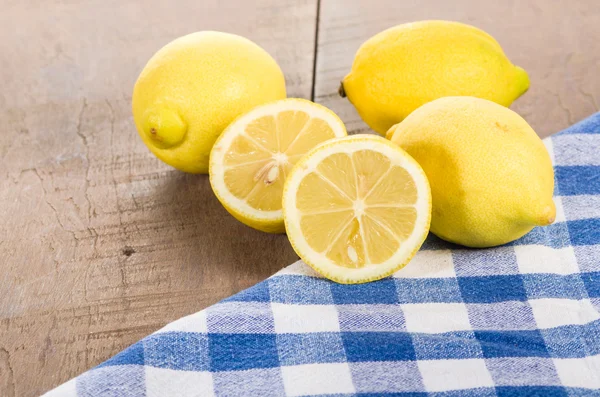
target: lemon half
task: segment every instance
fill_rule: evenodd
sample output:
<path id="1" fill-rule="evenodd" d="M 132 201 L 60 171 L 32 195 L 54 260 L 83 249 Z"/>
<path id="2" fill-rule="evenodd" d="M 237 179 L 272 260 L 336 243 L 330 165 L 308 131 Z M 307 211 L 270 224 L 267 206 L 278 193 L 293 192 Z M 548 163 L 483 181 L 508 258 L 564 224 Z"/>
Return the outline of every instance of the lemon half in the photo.
<path id="1" fill-rule="evenodd" d="M 369 135 L 354 135 L 325 143 L 312 150 L 295 165 L 286 181 L 283 196 L 283 211 L 288 238 L 296 252 L 305 262 L 327 278 L 342 283 L 360 283 L 380 279 L 389 275 L 406 265 L 421 246 L 428 233 L 431 215 L 431 195 L 428 181 L 421 167 L 405 152 L 397 146 L 380 137 Z"/>
<path id="2" fill-rule="evenodd" d="M 280 233 L 285 231 L 282 212 L 282 194 L 285 179 L 291 168 L 304 154 L 317 145 L 327 140 L 347 135 L 343 122 L 330 110 L 323 106 L 304 99 L 289 98 L 260 106 L 234 121 L 223 133 L 215 144 L 211 152 L 209 167 L 210 182 L 214 192 L 221 203 L 236 219 L 249 226 L 265 232 Z"/>

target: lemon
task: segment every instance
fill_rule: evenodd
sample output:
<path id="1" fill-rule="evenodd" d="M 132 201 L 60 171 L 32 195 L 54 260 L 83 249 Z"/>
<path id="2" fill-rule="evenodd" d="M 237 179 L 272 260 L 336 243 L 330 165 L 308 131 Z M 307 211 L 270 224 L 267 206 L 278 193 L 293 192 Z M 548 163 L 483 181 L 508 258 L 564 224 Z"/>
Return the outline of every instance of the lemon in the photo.
<path id="1" fill-rule="evenodd" d="M 287 235 L 295 251 L 305 262 L 327 278 L 342 283 L 361 283 L 375 280 L 388 276 L 408 263 L 422 244 L 428 233 L 431 213 L 431 198 L 429 185 L 423 170 L 407 153 L 383 138 L 372 135 L 355 135 L 326 142 L 313 149 L 294 166 L 286 180 L 283 196 L 283 210 Z"/>
<path id="2" fill-rule="evenodd" d="M 491 100 L 504 106 L 508 106 L 529 88 L 529 77 L 522 68 L 512 65 L 497 42 L 488 34 L 474 27 L 460 23 L 444 21 L 422 21 L 397 26 L 379 33 L 368 40 L 360 47 L 355 57 L 351 71 L 343 80 L 340 89 L 340 94 L 349 98 L 362 118 L 372 129 L 383 135 L 393 125 L 401 121 L 418 107 L 432 100 L 446 96 L 468 95 Z"/>
<path id="3" fill-rule="evenodd" d="M 526 121 L 513 111 L 490 101 L 472 97 L 446 97 L 431 102 L 416 110 L 403 121 L 389 131 L 388 137 L 412 156 L 420 164 L 427 175 L 432 188 L 433 206 L 431 231 L 443 239 L 470 247 L 488 247 L 504 244 L 519 238 L 536 226 L 543 226 L 553 223 L 555 216 L 555 206 L 553 201 L 554 177 L 550 157 L 543 143 Z"/>
<path id="4" fill-rule="evenodd" d="M 330 110 L 325 107 L 304 99 L 290 98 L 259 106 L 236 120 L 225 130 L 213 147 L 210 158 L 210 182 L 214 192 L 221 203 L 234 217 L 250 227 L 266 232 L 281 233 L 285 231 L 282 212 L 282 194 L 285 179 L 291 168 L 305 153 L 320 143 L 332 138 L 346 136 L 346 130 L 342 121 Z"/>
<path id="5" fill-rule="evenodd" d="M 278 65 L 268 53 L 250 40 L 236 35 L 218 32 L 204 31 L 183 36 L 171 42 L 158 51 L 147 63 L 135 84 L 132 101 L 133 115 L 138 132 L 144 142 L 159 159 L 180 170 L 192 173 L 206 173 L 208 169 L 209 153 L 216 139 L 235 118 L 258 105 L 286 97 L 284 76 Z"/>

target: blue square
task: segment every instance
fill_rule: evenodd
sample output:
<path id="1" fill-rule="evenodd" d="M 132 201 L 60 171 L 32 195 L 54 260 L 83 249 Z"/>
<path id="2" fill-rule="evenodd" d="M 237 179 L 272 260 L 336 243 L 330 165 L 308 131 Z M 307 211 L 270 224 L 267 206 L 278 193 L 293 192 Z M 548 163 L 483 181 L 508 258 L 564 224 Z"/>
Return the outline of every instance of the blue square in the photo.
<path id="1" fill-rule="evenodd" d="M 390 331 L 395 332 L 402 331 L 406 331 L 404 314 L 400 305 L 337 305 L 338 317 L 341 331 Z"/>
<path id="2" fill-rule="evenodd" d="M 162 368 L 177 370 L 204 371 L 209 369 L 210 365 L 208 345 L 208 338 L 206 334 L 186 332 L 167 332 L 150 335 L 142 341 L 143 345 L 146 365 Z"/>
<path id="3" fill-rule="evenodd" d="M 529 331 L 474 331 L 476 337 L 479 341 L 485 358 L 508 357 L 549 357 L 544 339 L 538 330 L 531 330 Z"/>
<path id="4" fill-rule="evenodd" d="M 458 277 L 463 276 L 477 276 L 494 275 L 515 274 L 519 273 L 514 247 L 504 247 L 498 247 L 490 249 L 458 249 L 453 251 L 452 255 L 455 271 Z"/>
<path id="5" fill-rule="evenodd" d="M 339 333 L 322 332 L 322 333 L 290 334 L 278 334 L 276 337 L 279 358 L 281 365 L 296 365 L 316 363 L 346 362 L 346 356 L 342 340 Z"/>
<path id="6" fill-rule="evenodd" d="M 598 343 L 598 335 L 600 335 L 600 319 L 584 325 L 569 325 L 546 329 L 540 331 L 544 338 L 550 356 L 554 358 L 578 358 L 600 354 L 600 343 Z"/>
<path id="7" fill-rule="evenodd" d="M 600 244 L 600 219 L 585 219 L 569 221 L 567 223 L 568 228 L 571 239 L 571 243 L 575 246 L 591 245 Z M 598 180 L 600 181 L 600 176 Z"/>
<path id="8" fill-rule="evenodd" d="M 581 278 L 587 291 L 589 298 L 600 298 L 600 271 L 598 272 L 593 272 L 581 273 Z M 600 256 L 597 260 L 600 261 Z"/>
<path id="9" fill-rule="evenodd" d="M 336 394 L 316 395 L 310 397 L 372 397 L 430 397 L 434 396 L 434 394 L 425 392 L 399 392 L 383 393 L 377 392 L 375 393 L 371 393 L 341 394 Z"/>
<path id="10" fill-rule="evenodd" d="M 398 361 L 415 360 L 416 357 L 411 338 L 409 333 L 403 332 L 342 332 L 342 338 L 347 356 L 348 362 L 383 361 Z"/>
<path id="11" fill-rule="evenodd" d="M 480 387 L 478 388 L 468 389 L 447 391 L 435 392 L 431 392 L 426 396 L 431 397 L 497 397 L 494 387 Z M 404 395 L 400 396 L 404 397 Z"/>
<path id="12" fill-rule="evenodd" d="M 272 397 L 277 397 L 285 395 L 285 391 L 281 372 L 281 368 L 262 368 L 240 371 L 235 371 L 215 372 L 212 376 L 214 385 L 214 389 L 216 396 L 249 396 Z"/>
<path id="13" fill-rule="evenodd" d="M 395 283 L 393 279 L 388 278 L 383 280 L 362 284 L 347 285 L 334 283 L 331 284 L 331 288 L 334 304 L 390 304 L 399 303 L 396 287 Z"/>
<path id="14" fill-rule="evenodd" d="M 269 302 L 270 300 L 269 289 L 267 283 L 264 281 L 253 286 L 234 295 L 223 300 L 223 302 L 235 301 L 250 302 Z"/>
<path id="15" fill-rule="evenodd" d="M 143 341 L 134 344 L 129 347 L 106 361 L 98 365 L 97 367 L 111 366 L 120 365 L 144 365 L 144 350 Z"/>
<path id="16" fill-rule="evenodd" d="M 600 134 L 600 118 L 597 114 L 589 117 L 579 122 L 556 134 L 551 138 L 554 144 L 557 141 L 556 136 L 562 136 L 572 134 Z M 556 151 L 556 145 L 555 148 Z"/>
<path id="17" fill-rule="evenodd" d="M 349 363 L 353 383 L 357 392 L 362 397 L 366 393 L 373 393 L 374 396 L 386 396 L 395 395 L 392 393 L 403 393 L 397 395 L 404 396 L 412 396 L 414 392 L 420 391 L 425 392 L 425 387 L 417 363 L 413 361 L 388 361 L 384 362 L 357 362 Z"/>
<path id="18" fill-rule="evenodd" d="M 537 324 L 534 317 L 532 309 L 528 302 L 516 301 L 507 301 L 488 304 L 470 304 L 466 305 L 468 310 L 470 323 L 474 330 L 532 330 L 537 329 Z"/>
<path id="19" fill-rule="evenodd" d="M 462 331 L 458 332 L 452 332 L 437 334 L 413 333 L 412 336 L 415 353 L 418 360 L 460 359 L 473 358 L 483 358 L 483 354 L 480 345 L 473 332 L 469 331 Z"/>
<path id="20" fill-rule="evenodd" d="M 273 315 L 270 303 L 256 302 L 222 302 L 206 309 L 206 320 L 209 333 L 274 333 L 275 331 Z"/>
<path id="21" fill-rule="evenodd" d="M 596 195 L 600 194 L 600 180 L 598 177 L 600 174 L 600 166 L 557 166 L 554 168 L 558 191 L 559 191 L 561 196 L 578 195 Z"/>
<path id="22" fill-rule="evenodd" d="M 282 275 L 266 280 L 269 288 L 272 301 L 277 303 L 300 304 L 333 304 L 333 300 L 330 286 L 332 282 L 328 280 L 313 277 L 296 275 Z"/>
<path id="23" fill-rule="evenodd" d="M 578 300 L 587 298 L 585 286 L 580 274 L 561 275 L 557 274 L 549 274 L 538 273 L 534 274 L 524 274 L 523 279 L 528 295 L 530 299 L 549 298 L 565 298 Z"/>
<path id="24" fill-rule="evenodd" d="M 496 387 L 497 397 L 570 397 L 568 396 L 574 397 L 569 393 L 568 393 L 566 388 L 561 386 L 500 386 Z M 580 396 L 588 396 L 587 391 L 583 391 L 584 394 Z"/>
<path id="25" fill-rule="evenodd" d="M 275 336 L 274 334 L 209 334 L 208 336 L 211 366 L 210 371 L 220 371 L 243 370 L 257 368 L 270 368 L 279 366 L 278 354 Z"/>
<path id="26" fill-rule="evenodd" d="M 493 379 L 494 383 L 499 386 L 519 386 L 531 384 L 533 378 L 540 385 L 560 385 L 561 383 L 557 373 L 552 358 L 526 357 L 504 357 L 502 358 L 486 359 L 486 365 Z"/>
<path id="27" fill-rule="evenodd" d="M 459 286 L 456 278 L 441 278 L 419 279 L 397 278 L 395 280 L 398 297 L 400 303 L 417 303 L 440 302 L 448 303 L 457 302 L 463 302 Z"/>
<path id="28" fill-rule="evenodd" d="M 96 396 L 100 395 L 104 397 L 121 397 L 125 396 L 132 397 L 144 397 L 146 394 L 145 373 L 145 369 L 143 365 L 122 365 L 118 366 L 111 366 L 96 368 L 83 374 L 76 378 L 76 386 L 77 396 Z"/>
<path id="29" fill-rule="evenodd" d="M 514 300 L 525 301 L 527 298 L 521 275 L 501 275 L 499 276 L 460 277 L 459 276 L 458 281 L 463 299 L 465 303 L 490 303 Z"/>

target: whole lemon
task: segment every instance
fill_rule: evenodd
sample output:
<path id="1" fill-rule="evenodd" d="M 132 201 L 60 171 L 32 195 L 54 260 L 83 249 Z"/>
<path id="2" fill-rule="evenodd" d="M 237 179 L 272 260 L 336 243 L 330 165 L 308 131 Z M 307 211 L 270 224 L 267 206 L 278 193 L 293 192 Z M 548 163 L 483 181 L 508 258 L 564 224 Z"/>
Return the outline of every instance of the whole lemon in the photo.
<path id="1" fill-rule="evenodd" d="M 554 177 L 550 156 L 541 140 L 523 118 L 509 109 L 487 100 L 471 97 L 445 97 L 426 104 L 413 112 L 402 122 L 388 131 L 388 138 L 406 151 L 421 165 L 429 180 L 432 192 L 432 210 L 431 231 L 444 240 L 471 247 L 488 247 L 504 244 L 519 238 L 536 226 L 550 225 L 555 219 L 555 206 L 553 201 Z"/>
<path id="2" fill-rule="evenodd" d="M 358 50 L 350 73 L 344 78 L 340 87 L 340 95 L 348 97 L 362 118 L 373 130 L 383 134 L 393 125 L 401 121 L 420 106 L 439 97 L 465 95 L 488 99 L 507 107 L 529 88 L 528 74 L 521 68 L 510 63 L 499 44 L 490 35 L 474 27 L 460 23 L 445 21 L 422 21 L 397 26 L 381 32 L 367 40 Z"/>
<path id="3" fill-rule="evenodd" d="M 192 173 L 207 173 L 210 151 L 217 138 L 234 119 L 258 105 L 286 97 L 285 80 L 282 72 L 275 60 L 263 49 L 248 39 L 236 35 L 219 32 L 205 31 L 190 34 L 172 41 L 157 52 L 148 62 L 138 78 L 134 88 L 132 101 L 133 115 L 138 132 L 144 142 L 159 159 L 180 170 Z"/>

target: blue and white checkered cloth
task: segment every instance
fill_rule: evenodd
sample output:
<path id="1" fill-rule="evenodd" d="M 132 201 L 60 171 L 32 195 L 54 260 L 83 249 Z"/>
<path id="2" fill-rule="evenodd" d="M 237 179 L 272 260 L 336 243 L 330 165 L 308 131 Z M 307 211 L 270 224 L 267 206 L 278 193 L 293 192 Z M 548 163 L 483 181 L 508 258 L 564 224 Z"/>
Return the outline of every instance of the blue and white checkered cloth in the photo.
<path id="1" fill-rule="evenodd" d="M 340 285 L 321 278 L 300 261 L 267 280 L 198 313 L 181 319 L 140 341 L 108 361 L 53 390 L 47 396 L 367 396 L 600 396 L 600 113 L 545 141 L 555 164 L 557 221 L 551 226 L 536 229 L 518 241 L 502 247 L 474 250 L 452 245 L 430 236 L 411 264 L 388 279 L 361 285 Z"/>

